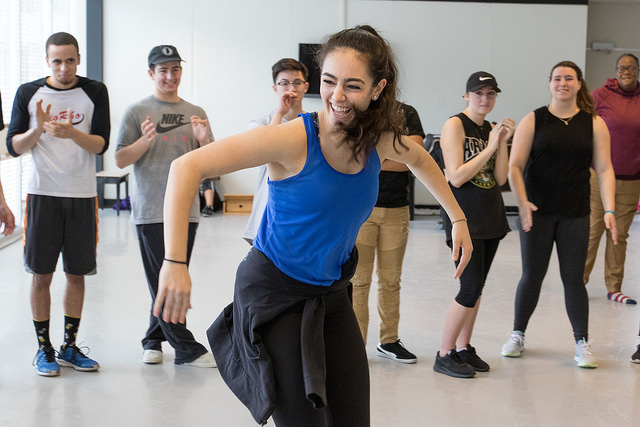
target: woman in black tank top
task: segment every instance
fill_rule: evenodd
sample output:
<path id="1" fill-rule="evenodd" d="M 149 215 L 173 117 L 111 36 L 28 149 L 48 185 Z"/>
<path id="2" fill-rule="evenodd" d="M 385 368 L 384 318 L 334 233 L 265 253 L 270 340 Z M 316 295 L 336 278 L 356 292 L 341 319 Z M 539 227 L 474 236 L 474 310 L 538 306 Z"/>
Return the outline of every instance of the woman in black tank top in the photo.
<path id="1" fill-rule="evenodd" d="M 565 305 L 573 330 L 576 346 L 574 360 L 579 367 L 596 369 L 597 363 L 588 340 L 588 295 L 582 279 L 588 246 L 589 222 L 589 168 L 592 163 L 598 175 L 605 209 L 604 221 L 615 242 L 617 236 L 614 207 L 615 178 L 610 158 L 609 133 L 603 120 L 594 114 L 593 103 L 579 67 L 570 61 L 562 61 L 552 68 L 549 85 L 552 99 L 550 104 L 526 115 L 515 132 L 510 160 L 509 181 L 518 203 L 523 274 L 517 288 L 513 332 L 501 350 L 505 357 L 519 357 L 524 349 L 524 332 L 536 306 L 553 247 L 555 242 L 565 293 Z"/>
<path id="2" fill-rule="evenodd" d="M 509 117 L 494 126 L 484 119 L 493 109 L 500 90 L 493 75 L 480 70 L 469 77 L 464 98 L 468 102 L 464 112 L 450 118 L 444 125 L 440 141 L 445 165 L 445 175 L 456 199 L 465 213 L 474 248 L 470 262 L 460 277 L 460 290 L 448 309 L 440 351 L 436 355 L 434 370 L 447 375 L 466 378 L 474 376 L 476 371 L 487 372 L 490 366 L 479 357 L 470 342 L 484 284 L 499 243 L 509 230 L 500 187 L 506 183 L 508 166 L 507 142 L 513 134 L 516 122 Z M 447 242 L 450 247 L 452 224 L 446 216 L 443 221 L 447 237 Z"/>

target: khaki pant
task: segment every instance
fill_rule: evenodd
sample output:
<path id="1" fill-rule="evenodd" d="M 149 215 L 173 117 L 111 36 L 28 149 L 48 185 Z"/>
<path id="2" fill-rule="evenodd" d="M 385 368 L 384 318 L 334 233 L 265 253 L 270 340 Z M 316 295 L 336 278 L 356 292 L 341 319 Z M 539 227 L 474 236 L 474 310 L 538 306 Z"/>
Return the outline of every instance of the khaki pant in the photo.
<path id="1" fill-rule="evenodd" d="M 620 292 L 624 274 L 624 266 L 626 254 L 628 232 L 638 209 L 640 190 L 640 180 L 616 180 L 615 203 L 616 220 L 618 235 L 618 244 L 614 245 L 609 231 L 606 232 L 605 263 L 605 284 L 608 292 Z M 589 277 L 593 269 L 602 234 L 605 230 L 603 217 L 604 213 L 597 177 L 595 171 L 591 169 L 590 220 L 590 228 L 589 245 L 584 274 L 584 284 L 588 283 Z"/>
<path id="2" fill-rule="evenodd" d="M 398 334 L 400 295 L 400 284 L 403 260 L 409 233 L 409 207 L 391 208 L 380 208 L 376 207 L 369 218 L 362 226 L 359 232 L 356 243 L 359 255 L 359 260 L 355 275 L 352 279 L 353 287 L 353 306 L 363 338 L 366 344 L 369 319 L 368 302 L 375 256 L 377 250 L 378 302 L 378 311 L 381 321 L 379 342 L 383 344 L 391 343 L 398 340 Z"/>

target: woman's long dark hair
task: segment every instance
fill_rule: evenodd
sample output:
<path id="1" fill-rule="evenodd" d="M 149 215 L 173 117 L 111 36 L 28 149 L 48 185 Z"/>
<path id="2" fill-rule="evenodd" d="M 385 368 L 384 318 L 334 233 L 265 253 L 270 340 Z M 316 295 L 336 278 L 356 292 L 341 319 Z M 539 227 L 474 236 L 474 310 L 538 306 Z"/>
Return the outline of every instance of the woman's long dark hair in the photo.
<path id="1" fill-rule="evenodd" d="M 350 29 L 346 29 L 327 37 L 325 41 L 316 54 L 316 62 L 321 70 L 327 55 L 336 49 L 345 48 L 352 49 L 359 53 L 368 66 L 368 70 L 375 87 L 382 79 L 386 79 L 386 85 L 377 100 L 372 100 L 367 110 L 361 111 L 354 109 L 354 119 L 342 126 L 346 143 L 350 145 L 355 160 L 364 153 L 366 158 L 374 150 L 382 133 L 390 131 L 394 136 L 394 148 L 398 151 L 396 140 L 403 148 L 408 149 L 399 138 L 404 129 L 404 117 L 399 103 L 396 99 L 397 85 L 397 69 L 392 52 L 387 42 L 370 25 L 361 25 Z"/>
<path id="2" fill-rule="evenodd" d="M 576 100 L 578 108 L 592 115 L 597 115 L 594 107 L 594 103 L 590 93 L 588 89 L 581 70 L 574 62 L 570 61 L 561 61 L 552 68 L 549 78 L 549 81 L 551 81 L 554 70 L 559 67 L 565 67 L 572 68 L 576 73 L 577 78 L 580 83 L 581 81 L 581 88 L 577 94 L 577 98 Z"/>

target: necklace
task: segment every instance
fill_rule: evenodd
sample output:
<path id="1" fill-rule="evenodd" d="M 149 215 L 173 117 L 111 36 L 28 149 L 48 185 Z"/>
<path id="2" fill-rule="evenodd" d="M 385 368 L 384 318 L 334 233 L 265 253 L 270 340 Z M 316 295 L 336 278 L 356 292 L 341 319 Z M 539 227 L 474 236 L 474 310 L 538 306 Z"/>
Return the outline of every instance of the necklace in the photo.
<path id="1" fill-rule="evenodd" d="M 576 116 L 574 115 L 567 119 L 555 116 L 565 124 L 565 126 L 568 126 L 570 121 Z"/>
<path id="2" fill-rule="evenodd" d="M 555 117 L 557 118 L 565 124 L 565 126 L 568 126 L 570 121 L 577 115 L 577 113 L 572 116 L 568 118 L 562 118 L 558 116 L 552 112 L 550 107 L 549 105 L 548 109 L 551 114 Z"/>

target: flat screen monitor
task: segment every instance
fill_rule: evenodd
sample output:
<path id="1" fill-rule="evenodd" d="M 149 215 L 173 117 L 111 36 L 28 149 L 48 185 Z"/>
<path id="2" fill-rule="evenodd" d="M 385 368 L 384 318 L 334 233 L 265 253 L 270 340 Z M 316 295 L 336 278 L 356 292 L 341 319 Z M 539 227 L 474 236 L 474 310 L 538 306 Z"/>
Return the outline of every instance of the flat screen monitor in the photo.
<path id="1" fill-rule="evenodd" d="M 320 92 L 320 71 L 315 62 L 315 53 L 321 45 L 319 44 L 303 43 L 299 43 L 299 61 L 305 65 L 309 72 L 309 87 L 307 95 L 315 96 L 319 96 Z"/>

